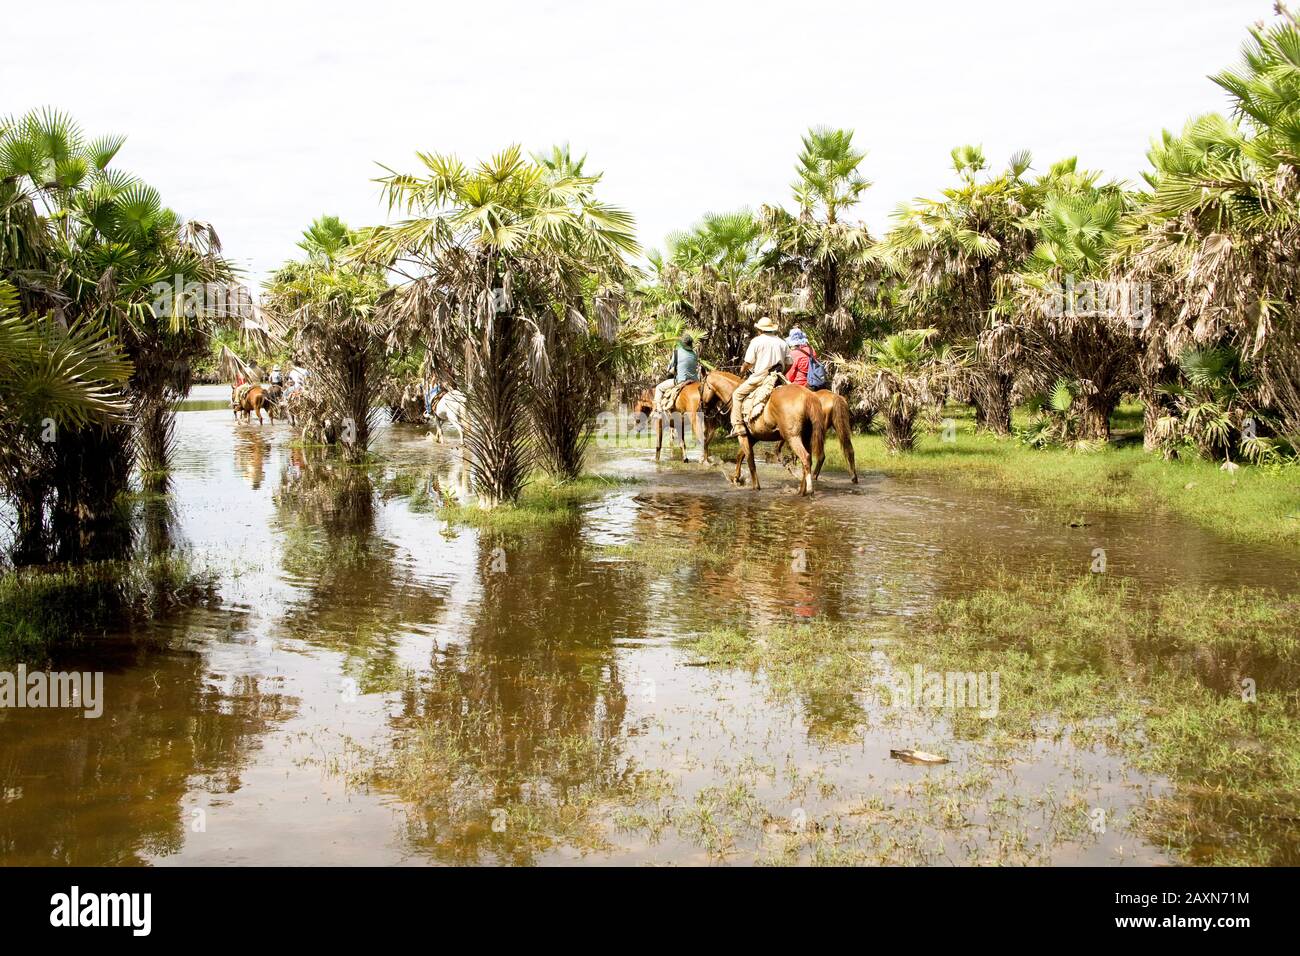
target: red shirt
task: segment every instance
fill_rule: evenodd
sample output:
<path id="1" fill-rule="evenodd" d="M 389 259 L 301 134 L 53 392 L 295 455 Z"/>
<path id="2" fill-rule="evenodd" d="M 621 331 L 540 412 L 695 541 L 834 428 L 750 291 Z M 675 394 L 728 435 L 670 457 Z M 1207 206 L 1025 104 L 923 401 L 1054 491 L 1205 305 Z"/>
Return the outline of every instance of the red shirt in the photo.
<path id="1" fill-rule="evenodd" d="M 785 372 L 785 376 L 791 384 L 807 386 L 810 358 L 815 356 L 815 352 L 810 345 L 799 345 L 791 349 L 792 364 L 789 369 Z"/>

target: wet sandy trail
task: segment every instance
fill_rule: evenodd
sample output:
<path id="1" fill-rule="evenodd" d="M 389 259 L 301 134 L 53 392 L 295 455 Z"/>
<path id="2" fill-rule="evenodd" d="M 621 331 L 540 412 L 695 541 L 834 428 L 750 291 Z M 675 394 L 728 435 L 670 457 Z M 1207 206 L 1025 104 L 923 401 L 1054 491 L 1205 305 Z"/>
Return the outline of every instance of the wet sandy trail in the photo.
<path id="1" fill-rule="evenodd" d="M 1010 761 L 991 762 L 940 713 L 887 710 L 873 694 L 773 687 L 766 674 L 699 666 L 678 642 L 724 622 L 756 630 L 812 619 L 854 623 L 899 622 L 968 587 L 973 569 L 1087 568 L 1093 547 L 1105 547 L 1111 569 L 1148 587 L 1294 583 L 1300 566 L 1270 550 L 1230 544 L 1178 521 L 1143 515 L 1091 515 L 1088 528 L 1072 528 L 1025 501 L 866 474 L 858 487 L 830 471 L 813 502 L 793 497 L 794 478 L 769 465 L 761 493 L 730 487 L 718 469 L 653 465 L 650 451 L 593 452 L 594 469 L 636 480 L 576 509 L 572 518 L 510 538 L 449 526 L 418 500 L 432 476 L 455 488 L 458 456 L 412 428 L 385 428 L 374 450 L 382 463 L 368 473 L 314 460 L 291 447 L 287 425 L 234 425 L 216 386 L 179 417 L 174 491 L 177 540 L 217 575 L 218 602 L 130 634 L 109 635 L 54 662 L 58 669 L 105 670 L 105 716 L 95 721 L 57 710 L 0 711 L 0 863 L 112 864 L 546 862 L 619 863 L 805 861 L 811 832 L 832 863 L 838 851 L 890 862 L 1152 863 L 1164 857 L 1119 824 L 1100 834 L 1064 827 L 1062 818 L 1099 795 L 1120 811 L 1168 788 L 1103 751 L 1041 740 Z M 939 769 L 889 759 L 895 746 L 942 747 L 953 763 Z M 392 771 L 390 757 L 421 726 L 419 781 Z M 696 564 L 671 560 L 700 542 L 747 559 Z M 637 560 L 646 549 L 667 560 Z"/>

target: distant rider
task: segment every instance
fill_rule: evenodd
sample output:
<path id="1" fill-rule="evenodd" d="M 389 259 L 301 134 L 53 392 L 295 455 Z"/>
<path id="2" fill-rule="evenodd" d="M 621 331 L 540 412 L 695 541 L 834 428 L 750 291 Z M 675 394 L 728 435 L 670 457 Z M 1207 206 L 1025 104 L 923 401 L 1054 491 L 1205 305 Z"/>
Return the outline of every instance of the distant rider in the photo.
<path id="1" fill-rule="evenodd" d="M 688 333 L 682 333 L 665 370 L 669 377 L 657 385 L 655 391 L 656 407 L 663 407 L 668 392 L 676 385 L 699 380 L 699 359 L 694 347 L 692 336 Z"/>

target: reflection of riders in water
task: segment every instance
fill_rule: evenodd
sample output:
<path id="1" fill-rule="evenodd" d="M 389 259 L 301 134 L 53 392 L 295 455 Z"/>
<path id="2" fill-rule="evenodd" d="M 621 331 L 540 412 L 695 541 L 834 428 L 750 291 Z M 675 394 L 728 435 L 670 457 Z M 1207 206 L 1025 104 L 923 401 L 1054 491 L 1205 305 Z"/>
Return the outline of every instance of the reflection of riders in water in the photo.
<path id="1" fill-rule="evenodd" d="M 265 460 L 270 445 L 260 433 L 254 432 L 237 440 L 234 447 L 236 467 L 248 480 L 254 489 L 258 489 L 263 481 Z"/>
<path id="2" fill-rule="evenodd" d="M 306 463 L 305 456 L 302 448 L 290 446 L 289 466 L 287 472 L 287 480 L 294 484 L 301 479 Z"/>

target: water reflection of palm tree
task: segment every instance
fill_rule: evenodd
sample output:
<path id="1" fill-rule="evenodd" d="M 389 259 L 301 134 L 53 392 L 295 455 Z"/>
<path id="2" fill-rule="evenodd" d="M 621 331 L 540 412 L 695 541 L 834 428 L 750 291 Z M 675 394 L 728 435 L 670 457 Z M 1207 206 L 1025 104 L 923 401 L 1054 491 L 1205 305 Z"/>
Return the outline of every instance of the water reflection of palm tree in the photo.
<path id="1" fill-rule="evenodd" d="M 276 634 L 344 651 L 364 691 L 391 687 L 398 670 L 397 650 L 400 637 L 415 626 L 441 618 L 445 601 L 440 593 L 412 580 L 410 571 L 401 566 L 399 548 L 376 532 L 376 494 L 371 479 L 365 471 L 328 455 L 303 455 L 298 468 L 285 469 L 274 501 L 284 535 L 282 563 L 289 577 L 304 586 L 305 596 L 289 604 L 275 626 Z"/>
<path id="2" fill-rule="evenodd" d="M 599 840 L 585 811 L 629 788 L 634 772 L 622 754 L 622 729 L 629 705 L 624 673 L 614 643 L 618 635 L 644 633 L 647 611 L 639 577 L 612 563 L 593 562 L 583 544 L 579 517 L 523 538 L 480 538 L 478 562 L 482 601 L 465 635 L 433 659 L 430 676 L 411 693 L 396 726 L 409 740 L 392 782 L 412 805 L 409 837 L 422 849 L 440 859 L 470 863 L 486 856 L 517 863 L 533 862 L 539 853 L 559 844 L 580 847 Z"/>
<path id="3" fill-rule="evenodd" d="M 186 634 L 226 632 L 234 622 L 221 612 L 205 609 L 194 612 L 162 638 L 110 637 L 95 643 L 93 659 L 59 661 L 60 668 L 105 671 L 104 698 L 112 707 L 101 719 L 85 719 L 78 712 L 55 709 L 6 709 L 0 712 L 0 864 L 101 866 L 145 863 L 178 852 L 192 832 L 195 819 L 185 797 L 193 790 L 225 795 L 241 788 L 241 773 L 256 749 L 257 740 L 277 723 L 293 715 L 296 704 L 274 680 L 248 676 L 214 679 L 206 654 L 182 649 Z"/>

